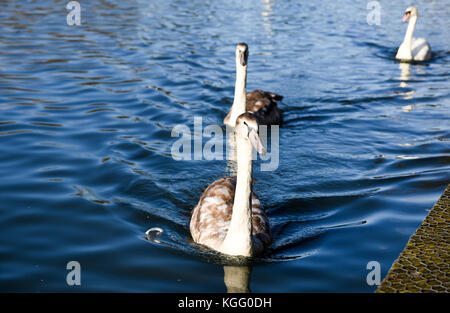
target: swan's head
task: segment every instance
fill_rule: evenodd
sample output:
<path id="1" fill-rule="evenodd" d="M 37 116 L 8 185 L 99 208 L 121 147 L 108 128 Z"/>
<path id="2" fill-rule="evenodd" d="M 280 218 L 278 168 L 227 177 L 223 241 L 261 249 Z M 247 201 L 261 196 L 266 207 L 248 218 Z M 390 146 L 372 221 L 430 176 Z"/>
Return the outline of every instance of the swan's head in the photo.
<path id="1" fill-rule="evenodd" d="M 406 9 L 405 14 L 403 18 L 403 22 L 406 22 L 408 19 L 413 17 L 418 18 L 418 11 L 416 7 L 412 6 Z"/>
<path id="2" fill-rule="evenodd" d="M 266 150 L 263 145 L 260 139 L 259 134 L 259 126 L 255 116 L 251 113 L 247 112 L 242 114 L 236 119 L 236 123 L 235 132 L 236 138 L 241 138 L 245 140 L 250 142 L 257 152 L 261 154 L 265 154 Z"/>
<path id="3" fill-rule="evenodd" d="M 238 43 L 236 49 L 236 59 L 239 60 L 240 65 L 242 66 L 246 66 L 248 61 L 248 57 L 249 53 L 248 46 L 246 43 Z"/>

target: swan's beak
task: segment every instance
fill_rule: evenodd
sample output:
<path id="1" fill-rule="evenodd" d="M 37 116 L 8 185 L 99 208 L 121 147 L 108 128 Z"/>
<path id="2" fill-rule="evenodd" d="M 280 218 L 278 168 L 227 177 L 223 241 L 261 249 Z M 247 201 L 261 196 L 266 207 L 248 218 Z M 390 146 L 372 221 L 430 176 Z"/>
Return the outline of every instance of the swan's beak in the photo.
<path id="1" fill-rule="evenodd" d="M 247 64 L 247 53 L 245 52 L 239 52 L 240 56 L 240 63 L 242 66 L 246 66 Z"/>
<path id="2" fill-rule="evenodd" d="M 251 143 L 255 149 L 259 154 L 264 155 L 266 152 L 266 150 L 262 143 L 258 134 L 255 130 L 251 130 L 249 133 L 249 139 Z"/>
<path id="3" fill-rule="evenodd" d="M 402 22 L 406 22 L 410 17 L 411 16 L 410 12 L 406 12 L 402 20 Z"/>

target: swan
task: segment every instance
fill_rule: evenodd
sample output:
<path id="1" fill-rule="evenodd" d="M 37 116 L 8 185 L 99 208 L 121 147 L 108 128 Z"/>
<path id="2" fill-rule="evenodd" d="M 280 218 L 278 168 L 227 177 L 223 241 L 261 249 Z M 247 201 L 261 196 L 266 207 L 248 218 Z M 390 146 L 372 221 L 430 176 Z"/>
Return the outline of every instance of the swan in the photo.
<path id="1" fill-rule="evenodd" d="M 403 20 L 404 23 L 409 19 L 408 26 L 405 35 L 404 40 L 401 45 L 400 45 L 396 54 L 396 59 L 407 61 L 427 61 L 431 59 L 431 50 L 430 46 L 425 38 L 413 38 L 413 35 L 417 21 L 418 17 L 418 11 L 416 7 L 411 6 L 407 8 Z"/>
<path id="2" fill-rule="evenodd" d="M 236 48 L 236 79 L 234 96 L 234 100 L 231 108 L 223 123 L 231 127 L 235 127 L 236 118 L 245 112 L 250 112 L 254 113 L 260 125 L 280 125 L 282 122 L 282 112 L 278 107 L 276 101 L 281 101 L 283 97 L 277 94 L 260 90 L 255 90 L 246 94 L 247 67 L 249 51 L 247 43 L 239 43 Z"/>
<path id="3" fill-rule="evenodd" d="M 258 125 L 256 117 L 251 113 L 245 112 L 237 118 L 234 132 L 236 141 L 237 161 L 237 176 L 218 179 L 207 187 L 196 206 L 193 210 L 190 223 L 190 231 L 194 242 L 204 245 L 212 249 L 228 255 L 251 257 L 262 253 L 271 242 L 271 232 L 269 222 L 257 196 L 252 191 L 252 162 L 253 148 L 260 153 L 264 153 L 265 149 L 260 140 L 258 132 Z"/>

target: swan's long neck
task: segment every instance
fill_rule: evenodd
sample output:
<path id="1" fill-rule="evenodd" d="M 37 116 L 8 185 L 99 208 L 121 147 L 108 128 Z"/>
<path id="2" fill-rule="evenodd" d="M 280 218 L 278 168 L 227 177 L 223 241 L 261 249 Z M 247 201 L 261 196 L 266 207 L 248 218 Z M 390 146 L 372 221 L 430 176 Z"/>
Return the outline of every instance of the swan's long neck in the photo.
<path id="1" fill-rule="evenodd" d="M 240 63 L 239 57 L 236 57 L 236 77 L 234 97 L 234 101 L 231 110 L 230 123 L 234 128 L 237 117 L 246 112 L 246 89 L 247 69 L 247 65 L 243 67 Z"/>
<path id="2" fill-rule="evenodd" d="M 403 43 L 407 47 L 409 52 L 412 54 L 412 46 L 413 36 L 415 28 L 417 22 L 417 18 L 418 17 L 414 16 L 410 18 L 407 29 L 405 35 Z"/>
<path id="3" fill-rule="evenodd" d="M 236 140 L 237 150 L 237 178 L 233 210 L 230 225 L 226 236 L 222 246 L 221 252 L 232 255 L 252 256 L 252 215 L 250 201 L 251 201 L 252 159 L 252 146 L 248 139 L 242 138 L 237 136 Z"/>

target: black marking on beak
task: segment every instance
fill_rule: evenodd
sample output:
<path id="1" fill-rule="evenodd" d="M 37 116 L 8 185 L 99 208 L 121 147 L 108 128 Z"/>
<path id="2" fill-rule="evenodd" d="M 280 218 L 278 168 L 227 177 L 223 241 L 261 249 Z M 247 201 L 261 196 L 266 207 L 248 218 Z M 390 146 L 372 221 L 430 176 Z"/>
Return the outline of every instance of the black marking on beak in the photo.
<path id="1" fill-rule="evenodd" d="M 239 55 L 239 61 L 241 65 L 242 66 L 246 66 L 248 62 L 248 46 L 246 43 L 242 42 L 238 43 L 237 47 Z"/>
<path id="2" fill-rule="evenodd" d="M 240 54 L 240 63 L 242 66 L 246 66 L 247 65 L 248 57 L 248 49 L 247 49 L 243 52 L 239 52 Z"/>

